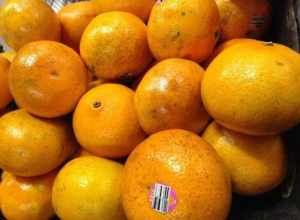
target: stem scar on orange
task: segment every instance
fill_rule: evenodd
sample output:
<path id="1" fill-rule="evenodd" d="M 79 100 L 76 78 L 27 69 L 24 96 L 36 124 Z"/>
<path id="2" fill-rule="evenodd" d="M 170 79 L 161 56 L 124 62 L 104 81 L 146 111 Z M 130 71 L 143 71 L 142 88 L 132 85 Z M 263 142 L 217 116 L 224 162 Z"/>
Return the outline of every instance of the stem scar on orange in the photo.
<path id="1" fill-rule="evenodd" d="M 76 138 L 82 147 L 88 151 L 98 156 L 113 158 L 120 158 L 128 155 L 146 136 L 139 123 L 134 105 L 134 91 L 122 85 L 107 83 L 93 88 L 82 97 L 77 106 L 73 115 L 73 127 Z"/>

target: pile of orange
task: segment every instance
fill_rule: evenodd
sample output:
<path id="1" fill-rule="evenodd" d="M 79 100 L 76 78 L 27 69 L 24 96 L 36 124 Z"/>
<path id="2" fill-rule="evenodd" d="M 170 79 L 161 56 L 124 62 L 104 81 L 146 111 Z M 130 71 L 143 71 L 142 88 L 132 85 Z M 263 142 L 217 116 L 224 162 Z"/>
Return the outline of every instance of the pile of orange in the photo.
<path id="1" fill-rule="evenodd" d="M 261 41 L 268 32 L 271 21 L 271 4 L 266 0 L 96 0 L 67 4 L 57 14 L 42 0 L 5 0 L 0 9 L 0 35 L 13 50 L 0 55 L 0 167 L 3 171 L 0 187 L 0 208 L 4 217 L 9 220 L 48 220 L 56 215 L 63 220 L 224 220 L 228 217 L 232 201 L 232 192 L 245 196 L 251 196 L 265 193 L 279 186 L 286 174 L 287 166 L 286 150 L 280 134 L 300 123 L 300 55 L 284 45 Z"/>

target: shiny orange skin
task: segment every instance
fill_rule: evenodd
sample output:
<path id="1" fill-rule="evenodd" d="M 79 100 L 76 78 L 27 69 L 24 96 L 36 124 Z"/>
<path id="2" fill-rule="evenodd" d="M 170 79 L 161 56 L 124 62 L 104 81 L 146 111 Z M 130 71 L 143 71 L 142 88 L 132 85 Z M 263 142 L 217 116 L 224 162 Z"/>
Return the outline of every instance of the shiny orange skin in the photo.
<path id="1" fill-rule="evenodd" d="M 229 40 L 224 42 L 216 47 L 211 55 L 203 64 L 203 66 L 207 68 L 212 61 L 223 51 L 228 48 L 234 45 L 242 43 L 248 43 L 246 42 L 252 43 L 250 42 L 255 42 L 257 41 L 253 39 L 243 38 L 237 38 L 235 39 Z"/>
<path id="2" fill-rule="evenodd" d="M 250 14 L 252 19 L 251 22 L 248 34 L 247 35 L 248 37 L 253 38 L 260 39 L 266 35 L 270 29 L 272 21 L 272 8 L 271 4 L 269 0 L 252 0 L 253 3 L 248 8 Z"/>
<path id="3" fill-rule="evenodd" d="M 81 37 L 85 29 L 90 22 L 95 17 L 100 13 L 96 6 L 92 2 L 88 1 L 84 1 L 82 2 L 78 2 L 66 5 L 58 13 L 58 17 L 60 20 L 62 28 L 62 42 L 76 50 L 79 50 L 79 46 Z"/>
<path id="4" fill-rule="evenodd" d="M 156 1 L 157 0 L 92 0 L 92 2 L 96 4 L 101 12 L 114 11 L 123 11 L 128 12 L 134 14 L 139 17 L 144 21 L 146 22 L 147 21 L 152 8 Z"/>
<path id="5" fill-rule="evenodd" d="M 104 84 L 92 89 L 83 96 L 75 110 L 73 117 L 73 128 L 77 139 L 81 146 L 88 151 L 98 156 L 113 158 L 117 158 L 126 156 L 145 138 L 145 134 L 139 124 L 135 108 L 134 107 L 134 93 L 131 89 L 119 84 Z"/>
<path id="6" fill-rule="evenodd" d="M 209 57 L 216 43 L 219 29 L 219 22 L 220 22 L 218 9 L 214 0 L 163 0 L 165 1 L 160 1 L 153 7 L 148 24 L 148 38 L 149 46 L 155 58 L 158 60 L 177 57 L 178 58 L 185 58 L 200 62 Z"/>
<path id="7" fill-rule="evenodd" d="M 280 133 L 294 126 L 300 122 L 300 113 L 298 110 L 300 107 L 300 78 L 298 77 L 300 73 L 300 57 L 298 53 L 282 45 L 257 41 L 255 42 L 247 42 L 232 46 L 220 53 L 208 67 L 202 82 L 202 99 L 208 113 L 220 124 L 229 129 L 239 132 L 251 135 L 270 135 Z"/>
<path id="8" fill-rule="evenodd" d="M 225 163 L 231 175 L 233 186 L 233 191 L 239 194 L 248 196 L 261 194 L 270 191 L 279 185 L 285 177 L 287 165 L 287 157 L 284 144 L 280 136 L 268 136 L 258 137 L 245 135 L 226 129 L 214 122 L 213 121 L 207 128 L 203 134 L 202 138 L 214 147 L 214 148 Z"/>
<path id="9" fill-rule="evenodd" d="M 1 194 L 2 198 L 1 205 L 1 209 L 3 214 L 6 219 L 17 220 L 47 220 L 51 219 L 55 214 L 52 205 L 51 198 L 52 186 L 57 172 L 53 172 L 43 176 L 26 178 L 20 177 L 15 176 L 8 173 L 1 184 Z"/>
<path id="10" fill-rule="evenodd" d="M 27 177 L 41 175 L 45 174 L 59 166 L 74 153 L 78 145 L 76 142 L 71 129 L 67 123 L 61 119 L 53 119 L 53 120 L 37 118 L 31 115 L 24 110 L 21 109 L 7 113 L 0 118 L 0 167 L 5 170 L 19 176 Z"/>
<path id="11" fill-rule="evenodd" d="M 247 1 L 241 0 L 216 0 L 217 5 L 220 13 L 221 21 L 221 40 L 224 41 L 236 38 L 240 38 L 245 37 L 248 32 L 250 28 L 251 18 L 251 16 L 247 9 L 249 7 L 247 3 Z"/>
<path id="12" fill-rule="evenodd" d="M 8 75 L 10 64 L 10 62 L 6 59 L 2 57 L 0 57 L 0 109 L 2 109 L 6 107 L 13 99 L 11 94 L 9 90 L 8 81 Z"/>
<path id="13" fill-rule="evenodd" d="M 225 220 L 229 213 L 231 201 L 231 186 L 229 176 L 221 159 L 212 147 L 195 134 L 191 132 L 177 129 L 162 131 L 152 135 L 138 146 L 129 157 L 125 165 L 123 186 L 122 187 L 122 202 L 128 220 L 139 220 L 143 219 L 156 220 L 172 220 L 176 219 L 185 220 Z M 164 184 L 170 187 L 175 191 L 177 199 L 177 203 L 174 210 L 163 214 L 152 209 L 150 198 L 150 188 L 157 183 Z"/>
<path id="14" fill-rule="evenodd" d="M 152 60 L 152 57 L 148 47 L 147 40 L 146 25 L 138 17 L 126 12 L 114 11 L 116 12 L 107 12 L 99 15 L 95 18 L 92 21 L 87 27 L 83 33 L 80 45 L 80 53 L 88 68 L 99 78 L 110 80 L 116 80 L 125 77 L 139 75 L 149 65 Z"/>
<path id="15" fill-rule="evenodd" d="M 26 44 L 30 42 L 41 40 L 50 40 L 59 41 L 61 32 L 60 24 L 56 14 L 43 0 L 5 0 L 3 5 L 0 11 L 0 34 L 5 40 L 8 45 L 16 51 Z"/>
<path id="16" fill-rule="evenodd" d="M 93 156 L 85 156 L 70 161 L 61 169 L 54 183 L 52 194 L 52 202 L 55 210 L 60 219 L 67 220 L 125 220 L 124 212 L 121 203 L 121 190 L 123 165 L 113 161 Z"/>
<path id="17" fill-rule="evenodd" d="M 24 108 L 29 112 L 35 115 L 42 117 L 51 118 L 65 115 L 73 111 L 82 94 L 87 90 L 88 79 L 87 78 L 87 70 L 79 55 L 72 49 L 60 43 L 51 41 L 36 41 L 28 44 L 18 51 L 17 55 L 13 61 L 9 73 L 9 86 L 12 94 L 18 106 Z"/>
<path id="18" fill-rule="evenodd" d="M 174 128 L 180 128 L 200 133 L 208 122 L 209 116 L 201 103 L 201 81 L 205 71 L 196 62 L 178 58 L 173 58 L 171 59 L 167 59 L 157 64 L 148 71 L 139 84 L 135 96 L 135 105 L 140 123 L 143 129 L 149 134 L 151 134 L 163 130 Z"/>

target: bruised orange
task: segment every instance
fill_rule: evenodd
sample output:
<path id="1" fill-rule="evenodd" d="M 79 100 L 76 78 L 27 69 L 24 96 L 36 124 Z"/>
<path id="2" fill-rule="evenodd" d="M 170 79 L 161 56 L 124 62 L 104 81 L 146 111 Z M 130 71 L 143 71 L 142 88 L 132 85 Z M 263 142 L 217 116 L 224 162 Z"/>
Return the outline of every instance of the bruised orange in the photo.
<path id="1" fill-rule="evenodd" d="M 158 1 L 153 8 L 148 23 L 148 40 L 150 48 L 155 58 L 158 60 L 177 57 L 178 58 L 185 58 L 200 62 L 209 57 L 217 41 L 219 26 L 219 14 L 218 9 L 214 0 L 165 0 L 161 1 Z"/>
<path id="2" fill-rule="evenodd" d="M 60 24 L 56 14 L 43 0 L 5 0 L 3 5 L 0 9 L 0 36 L 2 36 L 8 45 L 16 51 L 26 44 L 30 42 L 41 40 L 51 40 L 60 41 Z"/>
<path id="3" fill-rule="evenodd" d="M 98 15 L 99 11 L 93 3 L 89 1 L 82 2 L 78 2 L 66 5 L 58 12 L 58 16 L 60 20 L 62 29 L 62 42 L 76 50 L 79 50 L 79 46 L 81 37 L 85 29 L 92 19 Z"/>
<path id="4" fill-rule="evenodd" d="M 209 117 L 201 103 L 201 81 L 205 71 L 196 63 L 192 61 L 176 58 L 171 59 L 167 59 L 157 64 L 148 71 L 139 84 L 135 96 L 135 106 L 137 111 L 139 122 L 148 135 L 162 130 L 174 128 L 179 128 L 201 133 L 207 123 L 208 123 Z"/>
<path id="5" fill-rule="evenodd" d="M 92 21 L 87 27 L 83 33 L 80 45 L 80 53 L 83 59 L 90 70 L 92 72 L 99 78 L 110 80 L 116 80 L 121 78 L 135 76 L 143 72 L 151 61 L 152 57 L 148 47 L 147 41 L 146 26 L 139 18 L 129 13 L 116 11 L 114 12 L 107 12 L 99 15 L 95 18 Z"/>
<path id="6" fill-rule="evenodd" d="M 98 156 L 116 158 L 126 156 L 145 138 L 145 134 L 139 124 L 135 108 L 134 107 L 134 93 L 131 89 L 119 84 L 103 84 L 92 89 L 83 96 L 79 102 L 73 115 L 73 128 L 77 139 L 81 146 L 88 151 Z"/>
<path id="7" fill-rule="evenodd" d="M 157 0 L 92 0 L 92 2 L 96 4 L 99 10 L 99 11 L 103 12 L 112 11 L 123 11 L 128 12 L 134 14 L 139 17 L 144 21 L 146 22 L 147 21 L 152 8 L 156 1 Z"/>
<path id="8" fill-rule="evenodd" d="M 128 220 L 154 219 L 157 220 L 172 220 L 176 219 L 185 220 L 225 220 L 229 213 L 231 201 L 231 186 L 229 176 L 221 159 L 212 147 L 195 134 L 182 130 L 165 130 L 152 135 L 138 146 L 129 157 L 125 165 L 123 185 L 122 186 L 122 202 Z M 159 192 L 165 192 L 170 191 L 161 202 L 166 205 L 156 205 L 154 201 L 159 199 Z"/>
<path id="9" fill-rule="evenodd" d="M 208 67 L 202 82 L 202 99 L 208 113 L 220 124 L 227 128 L 243 133 L 251 135 L 268 135 L 280 133 L 294 126 L 300 122 L 300 113 L 298 110 L 300 107 L 300 57 L 298 53 L 289 48 L 282 45 L 268 42 L 263 42 L 256 41 L 241 43 L 230 47 L 219 54 Z"/>
<path id="10" fill-rule="evenodd" d="M 267 192 L 273 189 L 279 185 L 285 177 L 287 165 L 287 156 L 283 142 L 280 136 L 268 136 L 258 137 L 245 135 L 231 131 L 213 122 L 204 132 L 203 137 L 207 142 L 213 146 L 226 165 L 231 175 L 233 186 L 233 191 L 239 194 L 246 195 L 255 195 Z"/>
<path id="11" fill-rule="evenodd" d="M 7 113 L 0 118 L 0 167 L 3 169 L 16 175 L 25 177 L 41 175 L 47 173 L 60 165 L 75 152 L 77 145 L 71 129 L 63 119 L 51 119 L 53 120 L 37 118 L 29 114 L 25 110 L 21 109 Z"/>
<path id="12" fill-rule="evenodd" d="M 92 156 L 87 156 L 78 158 L 77 158 L 67 163 L 60 171 L 54 183 L 52 195 L 53 206 L 57 215 L 64 220 L 125 220 L 125 217 L 121 203 L 121 190 L 123 166 L 116 162 L 101 158 Z"/>
<path id="13" fill-rule="evenodd" d="M 10 62 L 6 59 L 2 57 L 0 57 L 0 109 L 2 109 L 6 107 L 12 100 L 13 99 L 9 90 L 8 79 L 8 75 L 10 64 Z"/>
<path id="14" fill-rule="evenodd" d="M 1 195 L 2 199 L 1 204 L 1 210 L 3 214 L 6 219 L 17 220 L 48 220 L 55 216 L 52 206 L 51 198 L 52 186 L 57 172 L 53 172 L 43 176 L 26 178 L 22 177 L 18 177 L 11 174 L 7 173 L 1 184 Z"/>
<path id="15" fill-rule="evenodd" d="M 9 85 L 13 96 L 18 106 L 25 109 L 32 114 L 42 117 L 51 118 L 65 115 L 73 111 L 82 94 L 87 90 L 87 71 L 85 66 L 79 55 L 72 49 L 60 43 L 49 41 L 36 41 L 28 44 L 18 51 L 17 55 L 13 61 L 9 73 Z"/>

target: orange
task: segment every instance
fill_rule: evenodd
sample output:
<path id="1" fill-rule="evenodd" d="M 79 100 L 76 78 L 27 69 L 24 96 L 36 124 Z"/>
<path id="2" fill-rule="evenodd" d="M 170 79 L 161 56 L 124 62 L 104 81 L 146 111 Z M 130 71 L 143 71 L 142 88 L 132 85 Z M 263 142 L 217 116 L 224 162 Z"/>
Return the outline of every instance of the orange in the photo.
<path id="1" fill-rule="evenodd" d="M 92 2 L 96 4 L 101 12 L 114 11 L 123 11 L 128 12 L 134 14 L 142 19 L 142 20 L 147 21 L 152 8 L 156 1 L 156 0 L 106 0 L 92 0 Z"/>
<path id="2" fill-rule="evenodd" d="M 298 110 L 300 107 L 300 69 L 300 57 L 298 53 L 287 47 L 278 44 L 255 41 L 253 42 L 245 42 L 232 46 L 220 53 L 208 67 L 202 82 L 202 99 L 208 113 L 220 124 L 229 129 L 239 132 L 251 135 L 268 135 L 280 133 L 294 126 L 300 122 L 300 113 Z"/>
<path id="3" fill-rule="evenodd" d="M 7 113 L 0 118 L 0 167 L 3 169 L 16 175 L 25 177 L 41 175 L 47 173 L 60 165 L 75 152 L 77 145 L 71 129 L 66 122 L 61 119 L 52 120 L 37 118 L 33 116 L 21 109 Z"/>
<path id="4" fill-rule="evenodd" d="M 229 40 L 235 38 L 240 38 L 245 37 L 248 32 L 250 27 L 251 17 L 250 13 L 248 11 L 249 4 L 247 4 L 247 1 L 243 0 L 216 0 L 217 5 L 219 9 L 221 20 L 221 40 L 224 41 Z M 252 0 L 248 0 L 248 2 L 254 1 Z"/>
<path id="5" fill-rule="evenodd" d="M 140 73 L 148 66 L 152 59 L 147 42 L 146 25 L 137 17 L 129 13 L 115 11 L 117 12 L 107 12 L 99 15 L 88 25 L 83 34 L 80 45 L 80 54 L 88 67 L 97 77 L 110 80 L 119 79 L 125 77 L 138 75 Z"/>
<path id="6" fill-rule="evenodd" d="M 2 36 L 8 45 L 16 51 L 26 44 L 33 41 L 44 40 L 51 40 L 60 41 L 60 24 L 58 19 L 54 11 L 42 0 L 5 0 L 3 5 L 0 11 L 0 36 Z"/>
<path id="7" fill-rule="evenodd" d="M 144 139 L 145 135 L 140 126 L 134 106 L 134 93 L 131 89 L 119 84 L 103 84 L 92 89 L 83 96 L 75 110 L 73 117 L 73 128 L 77 139 L 81 146 L 88 151 L 98 156 L 116 158 L 126 156 Z"/>
<path id="8" fill-rule="evenodd" d="M 158 60 L 175 57 L 182 58 L 187 58 L 199 62 L 204 61 L 211 53 L 217 41 L 219 26 L 219 14 L 218 9 L 214 0 L 165 0 L 163 1 L 158 1 L 153 8 L 148 23 L 148 40 L 150 48 L 155 58 Z"/>
<path id="9" fill-rule="evenodd" d="M 268 32 L 271 26 L 272 18 L 272 9 L 271 4 L 269 0 L 252 0 L 253 4 L 248 7 L 249 12 L 250 10 L 251 18 L 251 22 L 248 34 L 248 37 L 255 38 L 259 39 L 265 36 Z"/>
<path id="10" fill-rule="evenodd" d="M 171 59 L 167 59 L 157 64 L 148 71 L 138 86 L 135 96 L 135 105 L 140 123 L 143 129 L 149 134 L 151 134 L 163 130 L 173 128 L 179 128 L 201 133 L 207 123 L 208 123 L 209 117 L 201 103 L 201 81 L 205 71 L 196 63 L 192 61 L 176 58 Z"/>
<path id="11" fill-rule="evenodd" d="M 220 126 L 214 122 L 208 126 L 203 135 L 203 139 L 213 146 L 225 163 L 231 175 L 233 186 L 233 191 L 242 195 L 255 195 L 267 192 L 273 189 L 279 185 L 285 177 L 287 165 L 287 156 L 285 152 L 285 148 L 282 140 L 280 136 L 268 136 L 258 137 L 250 136 L 234 132 Z"/>
<path id="12" fill-rule="evenodd" d="M 62 28 L 62 42 L 76 50 L 79 50 L 79 46 L 80 40 L 84 30 L 93 18 L 97 16 L 99 12 L 95 5 L 91 2 L 87 1 L 88 2 L 78 2 L 66 5 L 58 12 L 58 16 L 60 20 Z"/>
<path id="13" fill-rule="evenodd" d="M 219 10 L 221 18 L 221 35 L 222 41 L 229 40 L 235 38 L 241 38 L 247 36 L 253 38 L 262 38 L 268 31 L 270 27 L 272 14 L 271 7 L 269 0 L 216 0 Z"/>
<path id="14" fill-rule="evenodd" d="M 2 195 L 1 209 L 3 214 L 6 219 L 17 220 L 48 220 L 55 215 L 52 207 L 51 198 L 52 185 L 57 172 L 53 172 L 46 175 L 37 177 L 25 178 L 15 176 L 11 174 L 6 174 L 6 176 L 1 184 L 1 197 Z"/>
<path id="15" fill-rule="evenodd" d="M 248 43 L 246 42 L 252 43 L 250 42 L 255 42 L 257 41 L 253 39 L 243 38 L 238 38 L 230 40 L 224 42 L 216 47 L 210 57 L 204 62 L 204 66 L 207 67 L 221 52 L 230 47 L 237 44 L 244 43 Z"/>
<path id="16" fill-rule="evenodd" d="M 229 176 L 222 161 L 212 147 L 195 134 L 187 131 L 174 129 L 160 132 L 152 135 L 138 146 L 129 157 L 125 165 L 123 185 L 122 186 L 122 202 L 128 220 L 139 220 L 143 219 L 160 220 L 172 220 L 176 219 L 185 220 L 225 220 L 229 213 L 231 201 L 231 188 Z M 155 201 L 159 203 L 159 192 L 166 193 L 164 197 L 160 202 L 160 206 L 154 205 Z"/>
<path id="17" fill-rule="evenodd" d="M 0 58 L 1 56 L 5 58 L 11 62 L 12 62 L 15 56 L 16 56 L 16 52 L 14 51 L 4 51 L 6 52 L 0 53 Z"/>
<path id="18" fill-rule="evenodd" d="M 13 99 L 9 90 L 8 79 L 8 75 L 10 64 L 10 62 L 6 59 L 2 57 L 0 57 L 0 109 L 2 109 L 6 107 L 12 100 Z"/>
<path id="19" fill-rule="evenodd" d="M 60 43 L 49 41 L 36 41 L 28 44 L 18 51 L 17 55 L 11 65 L 9 76 L 9 83 L 10 89 L 15 100 L 19 107 L 25 108 L 29 112 L 37 116 L 49 118 L 65 115 L 71 112 L 75 107 L 82 94 L 87 90 L 87 71 L 79 55 L 72 49 Z"/>
<path id="20" fill-rule="evenodd" d="M 121 203 L 121 187 L 123 167 L 121 164 L 108 160 L 92 156 L 88 156 L 75 159 L 66 164 L 60 171 L 54 183 L 52 194 L 53 205 L 56 213 L 61 219 L 66 220 L 125 220 L 125 218 Z"/>

